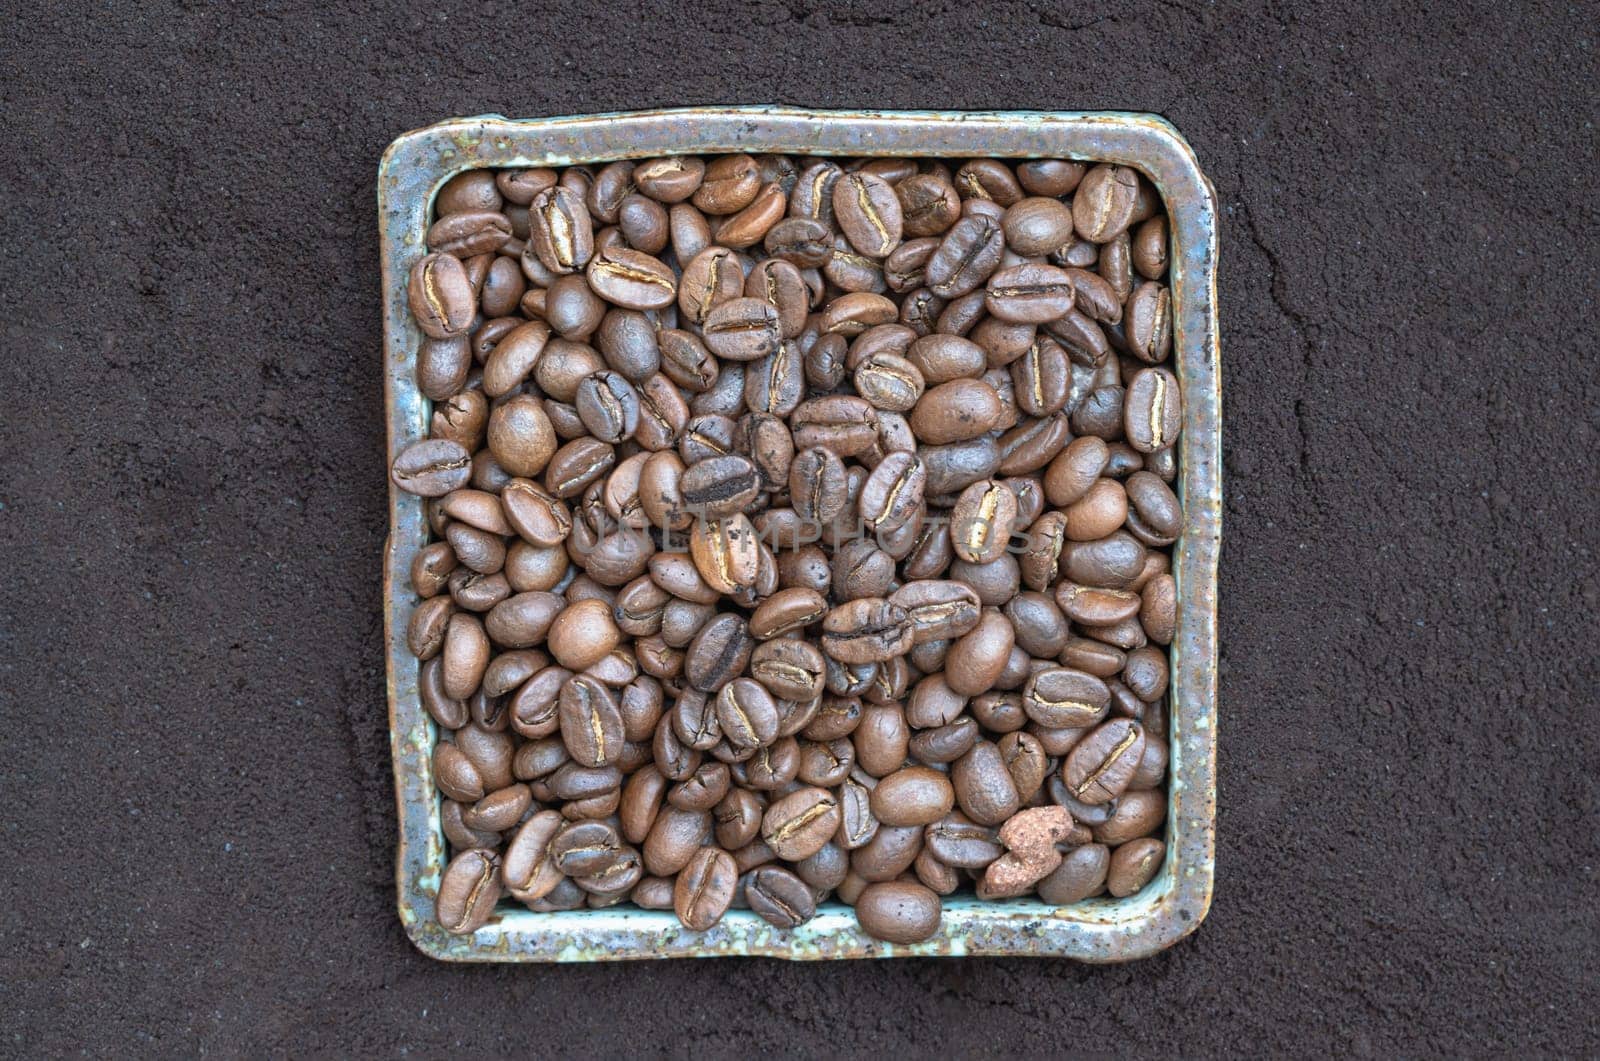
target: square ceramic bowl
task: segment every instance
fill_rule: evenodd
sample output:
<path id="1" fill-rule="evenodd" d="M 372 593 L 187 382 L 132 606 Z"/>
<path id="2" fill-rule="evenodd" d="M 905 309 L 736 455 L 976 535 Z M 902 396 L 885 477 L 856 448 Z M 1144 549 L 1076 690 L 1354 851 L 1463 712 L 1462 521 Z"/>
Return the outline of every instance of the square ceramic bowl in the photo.
<path id="1" fill-rule="evenodd" d="M 1220 525 L 1220 378 L 1216 305 L 1217 222 L 1214 195 L 1190 147 L 1170 125 L 1156 116 L 1118 113 L 822 112 L 762 107 L 692 109 L 519 121 L 493 116 L 453 120 L 403 135 L 388 148 L 379 169 L 388 459 L 425 434 L 431 409 L 413 381 L 421 335 L 408 314 L 405 288 L 409 267 L 421 253 L 433 197 L 447 179 L 469 168 L 559 166 L 663 155 L 780 152 L 814 156 L 1057 157 L 1134 166 L 1160 190 L 1171 222 L 1175 365 L 1185 399 L 1177 485 L 1187 513 L 1187 529 L 1173 550 L 1179 597 L 1177 633 L 1171 645 L 1169 809 L 1165 825 L 1168 857 L 1158 876 L 1137 895 L 1054 907 L 1035 899 L 983 902 L 970 897 L 946 900 L 940 933 L 916 945 L 889 945 L 863 935 L 849 909 L 833 902 L 795 931 L 777 930 L 749 911 L 731 911 L 708 932 L 687 931 L 672 914 L 626 907 L 537 914 L 506 900 L 488 923 L 469 936 L 449 936 L 435 924 L 434 901 L 447 854 L 430 760 L 437 730 L 419 701 L 417 661 L 406 651 L 405 632 L 415 601 L 407 570 L 427 531 L 421 499 L 391 487 L 384 581 L 389 713 L 400 831 L 396 874 L 401 921 L 413 942 L 429 956 L 450 961 L 553 962 L 750 955 L 802 960 L 953 955 L 1062 956 L 1098 963 L 1127 960 L 1158 952 L 1194 930 L 1208 910 L 1213 882 L 1216 727 L 1216 596 Z"/>

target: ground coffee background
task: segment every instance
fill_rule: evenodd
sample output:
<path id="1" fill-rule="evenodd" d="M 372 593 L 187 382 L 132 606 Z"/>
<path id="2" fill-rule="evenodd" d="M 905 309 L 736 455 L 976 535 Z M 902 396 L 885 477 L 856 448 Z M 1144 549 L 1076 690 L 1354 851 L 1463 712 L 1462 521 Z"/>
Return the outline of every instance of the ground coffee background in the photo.
<path id="1" fill-rule="evenodd" d="M 5 414 L 0 419 L 0 709 L 4 726 L 0 1053 L 527 1052 L 645 1053 L 994 1051 L 1447 1053 L 1600 1051 L 1597 945 L 1597 490 L 1595 5 L 1454 5 L 1432 19 L 1366 4 L 1054 3 L 703 3 L 647 26 L 616 5 L 399 5 L 358 20 L 299 2 L 243 22 L 201 5 L 50 5 L 13 20 L 0 42 Z M 394 914 L 394 813 L 386 732 L 379 582 L 385 519 L 375 188 L 378 155 L 396 134 L 446 116 L 492 111 L 537 116 L 654 106 L 767 101 L 823 107 L 1130 109 L 1166 114 L 1191 141 L 1219 192 L 1227 482 L 1221 595 L 1220 806 L 1215 906 L 1198 934 L 1152 961 L 1099 969 L 1058 961 L 934 960 L 804 966 L 743 960 L 553 968 L 445 968 L 411 949 Z"/>

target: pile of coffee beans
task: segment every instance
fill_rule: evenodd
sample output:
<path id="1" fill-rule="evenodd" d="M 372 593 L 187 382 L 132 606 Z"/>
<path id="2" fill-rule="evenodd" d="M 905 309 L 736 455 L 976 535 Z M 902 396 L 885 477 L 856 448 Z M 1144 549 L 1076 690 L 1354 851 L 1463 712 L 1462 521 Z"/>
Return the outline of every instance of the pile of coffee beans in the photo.
<path id="1" fill-rule="evenodd" d="M 863 932 L 896 943 L 934 935 L 943 897 L 970 887 L 984 900 L 1033 895 L 1052 905 L 1137 892 L 1164 862 L 1168 660 L 1177 607 L 1168 551 L 1184 526 L 1173 483 L 1182 411 L 1172 351 L 1168 226 L 1157 194 L 1132 168 L 1061 160 L 844 160 L 739 155 L 464 174 L 443 185 L 407 293 L 422 339 L 416 381 L 432 405 L 430 434 L 396 456 L 392 481 L 424 499 L 433 539 L 414 556 L 409 646 L 419 660 L 421 700 L 441 730 L 432 761 L 451 858 L 440 883 L 436 917 L 447 932 L 475 931 L 506 895 L 537 912 L 636 903 L 704 931 L 735 907 L 789 929 L 831 897 L 853 906 Z"/>

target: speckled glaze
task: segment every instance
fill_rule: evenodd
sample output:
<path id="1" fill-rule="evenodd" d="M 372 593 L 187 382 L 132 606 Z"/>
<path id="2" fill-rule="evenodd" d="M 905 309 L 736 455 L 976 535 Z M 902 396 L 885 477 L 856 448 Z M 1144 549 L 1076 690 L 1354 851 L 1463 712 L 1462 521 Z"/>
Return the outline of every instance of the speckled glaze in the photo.
<path id="1" fill-rule="evenodd" d="M 1217 226 L 1215 197 L 1190 147 L 1169 123 L 1148 114 L 1038 112 L 827 112 L 760 107 L 690 109 L 519 121 L 492 115 L 448 121 L 398 137 L 382 157 L 378 183 L 384 310 L 385 393 L 389 458 L 426 433 L 430 405 L 415 385 L 415 361 L 421 338 L 407 311 L 405 288 L 409 266 L 420 255 L 432 200 L 444 181 L 467 168 L 569 165 L 679 153 L 768 152 L 839 156 L 1060 157 L 1134 165 L 1158 187 L 1171 221 L 1175 365 L 1184 392 L 1184 418 L 1178 483 L 1188 527 L 1173 549 L 1179 607 L 1172 657 L 1168 857 L 1158 876 L 1136 896 L 1053 907 L 1034 899 L 986 902 L 947 899 L 939 935 L 918 945 L 888 945 L 864 936 L 848 907 L 827 903 L 813 920 L 794 930 L 778 930 L 748 911 L 732 911 L 706 933 L 685 930 L 672 914 L 625 907 L 539 914 L 507 901 L 486 925 L 467 937 L 446 935 L 434 922 L 434 902 L 446 852 L 431 764 L 436 729 L 419 701 L 417 661 L 406 651 L 405 632 L 416 599 L 407 575 L 410 559 L 427 538 L 422 501 L 390 485 L 390 528 L 384 564 L 388 699 L 400 834 L 396 872 L 399 915 L 410 938 L 425 953 L 441 960 L 535 962 L 754 955 L 801 960 L 950 955 L 1063 956 L 1091 962 L 1127 961 L 1163 950 L 1195 929 L 1209 909 L 1214 876 L 1217 566 L 1221 532 L 1220 375 L 1216 303 Z"/>

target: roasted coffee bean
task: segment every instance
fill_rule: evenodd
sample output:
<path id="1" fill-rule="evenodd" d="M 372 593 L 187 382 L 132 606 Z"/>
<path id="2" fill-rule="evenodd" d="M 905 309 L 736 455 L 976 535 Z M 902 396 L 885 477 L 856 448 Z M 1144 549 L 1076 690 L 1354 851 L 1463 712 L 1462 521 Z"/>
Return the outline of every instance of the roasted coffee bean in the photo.
<path id="1" fill-rule="evenodd" d="M 673 893 L 673 909 L 684 926 L 694 931 L 704 931 L 719 921 L 731 904 L 739 873 L 733 857 L 716 847 L 704 847 L 699 849 L 678 876 Z"/>
<path id="2" fill-rule="evenodd" d="M 788 416 L 805 396 L 805 385 L 803 360 L 795 343 L 787 340 L 782 342 L 774 352 L 747 366 L 745 372 L 745 406 L 756 414 Z"/>
<path id="3" fill-rule="evenodd" d="M 829 656 L 844 663 L 862 663 L 883 661 L 904 654 L 912 643 L 912 628 L 904 609 L 882 598 L 864 598 L 850 601 L 830 611 L 823 621 L 822 649 Z"/>
<path id="4" fill-rule="evenodd" d="M 603 442 L 615 443 L 631 436 L 637 428 L 639 413 L 638 399 L 635 390 L 623 376 L 615 372 L 606 371 L 593 374 L 579 384 L 576 400 L 578 414 L 592 435 Z"/>
<path id="5" fill-rule="evenodd" d="M 995 744 L 980 740 L 970 751 L 952 764 L 950 774 L 956 801 L 963 813 L 980 825 L 998 825 L 1011 816 L 1020 807 L 1020 798 L 1004 758 Z"/>
<path id="6" fill-rule="evenodd" d="M 1061 317 L 1074 305 L 1076 293 L 1071 276 L 1064 270 L 1047 265 L 1024 264 L 1000 270 L 989 277 L 986 290 L 986 307 L 991 314 L 1003 320 L 1019 323 L 1044 323 Z"/>
<path id="7" fill-rule="evenodd" d="M 832 190 L 832 202 L 835 219 L 853 247 L 861 254 L 874 259 L 886 257 L 900 242 L 903 231 L 903 216 L 899 199 L 887 181 L 870 174 L 857 172 L 847 174 L 835 181 Z"/>
<path id="8" fill-rule="evenodd" d="M 776 698 L 798 701 L 808 700 L 822 694 L 825 677 L 825 660 L 817 647 L 809 642 L 780 638 L 759 644 L 752 652 L 749 668 L 751 675 Z"/>
<path id="9" fill-rule="evenodd" d="M 1115 589 L 1130 587 L 1142 574 L 1148 552 L 1145 547 L 1136 539 L 1124 532 L 1118 532 L 1097 541 L 1067 544 L 1062 553 L 1063 569 L 1068 579 L 1076 584 Z"/>
<path id="10" fill-rule="evenodd" d="M 440 879 L 436 907 L 436 920 L 447 932 L 460 935 L 470 934 L 488 922 L 501 895 L 500 858 L 494 851 L 483 849 L 470 849 L 457 854 L 447 866 Z"/>
<path id="11" fill-rule="evenodd" d="M 762 838 L 780 858 L 794 862 L 815 853 L 829 840 L 840 825 L 840 811 L 838 801 L 827 790 L 806 786 L 772 803 L 763 817 Z"/>
<path id="12" fill-rule="evenodd" d="M 696 634 L 688 649 L 684 673 L 693 688 L 709 693 L 718 689 L 744 671 L 750 660 L 753 644 L 746 621 L 731 613 L 722 613 Z"/>
<path id="13" fill-rule="evenodd" d="M 1170 356 L 1172 345 L 1172 310 L 1169 289 L 1164 285 L 1151 280 L 1138 285 L 1128 300 L 1126 312 L 1126 332 L 1128 348 L 1140 360 L 1153 364 L 1163 362 Z"/>
<path id="14" fill-rule="evenodd" d="M 1065 617 L 1053 601 L 1045 594 L 1030 591 L 1020 593 L 1004 606 L 1003 611 L 1015 631 L 1015 642 L 1018 649 L 1035 658 L 1052 658 L 1060 652 L 1070 635 L 1070 627 Z"/>
<path id="15" fill-rule="evenodd" d="M 707 315 L 703 326 L 705 342 L 710 350 L 719 357 L 742 362 L 759 360 L 776 352 L 782 341 L 781 322 L 776 308 L 761 298 L 737 297 L 718 304 Z"/>
<path id="16" fill-rule="evenodd" d="M 760 493 L 761 485 L 755 465 L 746 457 L 734 453 L 696 462 L 683 472 L 679 488 L 682 503 L 702 519 L 715 519 L 743 511 Z"/>
<path id="17" fill-rule="evenodd" d="M 1032 720 L 1047 728 L 1067 728 L 1088 726 L 1104 718 L 1110 704 L 1110 695 L 1103 681 L 1090 674 L 1061 667 L 1053 667 L 1038 672 L 1030 677 L 1024 689 L 1022 704 L 1024 710 Z"/>
<path id="18" fill-rule="evenodd" d="M 1103 244 L 1127 230 L 1132 220 L 1138 194 L 1138 174 L 1133 170 L 1124 166 L 1101 164 L 1090 169 L 1079 184 L 1073 199 L 1074 226 L 1078 234 L 1091 242 Z"/>
<path id="19" fill-rule="evenodd" d="M 658 259 L 641 251 L 624 248 L 598 250 L 587 264 L 586 275 L 590 288 L 601 297 L 612 304 L 635 310 L 659 309 L 672 304 L 677 299 L 677 281 L 674 272 Z"/>
<path id="20" fill-rule="evenodd" d="M 809 885 L 790 871 L 778 866 L 768 866 L 757 869 L 751 874 L 745 890 L 750 908 L 765 920 L 779 928 L 786 929 L 793 928 L 811 919 L 816 913 L 816 901 Z"/>
<path id="21" fill-rule="evenodd" d="M 976 592 L 968 586 L 953 581 L 937 580 L 920 580 L 906 583 L 891 596 L 890 603 L 903 608 L 912 629 L 913 643 L 952 639 L 963 636 L 977 626 L 981 615 L 981 606 Z"/>
<path id="22" fill-rule="evenodd" d="M 408 302 L 414 318 L 423 332 L 434 339 L 447 339 L 464 334 L 471 326 L 475 313 L 477 298 L 460 260 L 445 253 L 431 253 L 418 260 L 410 272 L 408 286 Z"/>
<path id="23" fill-rule="evenodd" d="M 1169 573 L 1156 576 L 1146 583 L 1141 595 L 1139 619 L 1150 640 L 1162 645 L 1169 645 L 1174 635 L 1176 624 L 1176 582 Z"/>
<path id="24" fill-rule="evenodd" d="M 743 587 L 753 585 L 759 572 L 760 553 L 757 536 L 748 519 L 740 512 L 718 519 L 696 519 L 690 534 L 690 549 L 695 567 L 709 587 L 719 593 L 731 594 Z"/>
<path id="25" fill-rule="evenodd" d="M 1106 889 L 1113 897 L 1122 898 L 1136 893 L 1152 880 L 1158 871 L 1165 856 L 1165 845 L 1159 840 L 1152 838 L 1143 838 L 1127 842 L 1112 852 L 1106 878 Z"/>
<path id="26" fill-rule="evenodd" d="M 857 898 L 854 905 L 858 922 L 863 932 L 876 939 L 895 944 L 911 944 L 931 938 L 938 930 L 942 908 L 939 896 L 922 884 L 904 881 L 889 881 L 867 885 Z"/>
<path id="27" fill-rule="evenodd" d="M 925 276 L 929 289 L 941 298 L 952 299 L 977 291 L 1000 265 L 1004 248 L 1004 235 L 1000 224 L 993 218 L 981 216 L 963 216 L 948 230 L 939 246 L 929 259 L 925 268 Z M 949 331 L 941 325 L 940 331 Z"/>
<path id="28" fill-rule="evenodd" d="M 581 197 L 568 188 L 556 187 L 540 192 L 529 204 L 530 231 L 528 245 L 544 268 L 558 274 L 571 273 L 587 265 L 594 252 L 592 219 Z"/>
<path id="29" fill-rule="evenodd" d="M 470 455 L 458 442 L 439 439 L 415 442 L 400 453 L 392 466 L 391 478 L 402 490 L 425 497 L 441 497 L 468 484 L 471 473 Z"/>
<path id="30" fill-rule="evenodd" d="M 1124 413 L 1129 444 L 1142 453 L 1152 453 L 1170 445 L 1180 437 L 1182 415 L 1180 393 L 1176 378 L 1164 369 L 1148 368 L 1136 373 L 1126 392 Z"/>
<path id="31" fill-rule="evenodd" d="M 568 751 L 574 760 L 587 767 L 605 767 L 619 754 L 623 738 L 622 718 L 614 697 L 602 683 L 586 675 L 579 674 L 568 680 L 561 690 L 559 701 L 560 730 Z"/>
<path id="32" fill-rule="evenodd" d="M 874 816 L 884 825 L 897 826 L 928 825 L 941 819 L 950 812 L 954 804 L 954 789 L 945 773 L 923 766 L 912 766 L 895 771 L 882 778 L 872 792 L 871 805 Z"/>
<path id="33" fill-rule="evenodd" d="M 911 413 L 909 420 L 912 431 L 918 440 L 928 445 L 939 446 L 978 438 L 996 426 L 1002 415 L 1001 403 L 993 388 L 981 380 L 957 379 L 939 385 L 923 393 Z"/>
<path id="34" fill-rule="evenodd" d="M 758 164 L 749 155 L 720 156 L 707 165 L 700 186 L 693 194 L 692 202 L 699 209 L 713 215 L 727 215 L 736 213 L 752 203 L 763 185 Z"/>
<path id="35" fill-rule="evenodd" d="M 936 236 L 946 231 L 960 216 L 960 198 L 953 184 L 944 176 L 929 173 L 911 176 L 895 185 L 895 192 L 900 202 L 905 234 L 915 237 Z"/>
<path id="36" fill-rule="evenodd" d="M 985 480 L 968 486 L 962 493 L 951 514 L 950 532 L 955 555 L 958 559 L 975 564 L 985 564 L 997 560 L 1004 554 L 1015 526 L 1017 507 L 1015 495 L 1002 483 L 992 480 Z"/>
<path id="37" fill-rule="evenodd" d="M 998 611 L 985 608 L 974 628 L 954 641 L 946 658 L 946 679 L 952 689 L 963 695 L 973 696 L 991 689 L 1008 662 L 1015 636 L 1009 621 Z"/>
<path id="38" fill-rule="evenodd" d="M 1063 766 L 1062 777 L 1073 798 L 1089 804 L 1102 803 L 1117 797 L 1126 789 L 1142 757 L 1145 734 L 1138 724 L 1125 719 L 1114 719 L 1100 725 L 1075 746 Z"/>
<path id="39" fill-rule="evenodd" d="M 724 685 L 716 696 L 715 705 L 722 738 L 736 748 L 757 748 L 769 744 L 776 738 L 779 721 L 776 705 L 771 694 L 759 683 L 750 678 L 736 678 Z"/>
<path id="40" fill-rule="evenodd" d="M 926 475 L 922 462 L 912 453 L 895 452 L 887 455 L 862 485 L 858 503 L 861 515 L 868 528 L 881 534 L 889 534 L 903 527 L 919 513 L 922 504 Z"/>

